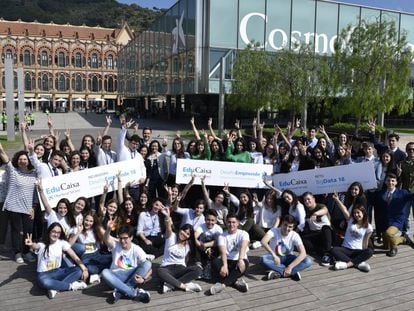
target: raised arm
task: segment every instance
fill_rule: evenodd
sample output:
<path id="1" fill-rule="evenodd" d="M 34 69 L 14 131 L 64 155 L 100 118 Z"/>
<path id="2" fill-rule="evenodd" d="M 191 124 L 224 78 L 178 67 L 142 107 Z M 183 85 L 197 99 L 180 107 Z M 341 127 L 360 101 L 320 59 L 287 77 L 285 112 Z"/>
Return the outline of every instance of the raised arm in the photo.
<path id="1" fill-rule="evenodd" d="M 253 136 L 256 140 L 257 136 L 257 118 L 253 118 L 252 125 L 252 130 Z"/>
<path id="2" fill-rule="evenodd" d="M 120 206 L 124 201 L 124 198 L 122 185 L 121 176 L 121 171 L 119 171 L 117 175 L 116 174 L 118 184 L 117 187 L 117 193 L 118 197 L 117 199 Z"/>
<path id="3" fill-rule="evenodd" d="M 107 181 L 103 188 L 103 192 L 100 198 L 99 204 L 98 215 L 100 217 L 104 217 L 106 213 L 106 209 L 105 204 L 107 193 L 108 193 L 109 185 L 108 181 Z"/>
<path id="4" fill-rule="evenodd" d="M 210 132 L 210 133 L 213 137 L 213 138 L 218 140 L 221 141 L 221 138 L 217 137 L 213 128 L 212 127 L 212 120 L 211 116 L 208 120 L 208 128 Z"/>
<path id="5" fill-rule="evenodd" d="M 276 125 L 276 129 L 277 127 L 278 132 L 282 137 L 282 138 L 286 144 L 289 148 L 289 150 L 290 150 L 292 146 L 291 145 L 290 138 L 289 140 L 287 136 L 286 136 L 278 125 Z"/>
<path id="6" fill-rule="evenodd" d="M 198 140 L 202 139 L 200 137 L 200 135 L 196 127 L 194 118 L 193 116 L 190 120 L 190 122 L 192 126 L 193 131 L 196 139 Z"/>
<path id="7" fill-rule="evenodd" d="M 26 131 L 27 126 L 26 122 L 21 122 L 20 125 L 20 130 L 24 147 L 24 151 L 25 149 L 27 152 L 27 147 L 29 142 L 28 137 Z"/>
<path id="8" fill-rule="evenodd" d="M 108 135 L 109 130 L 112 123 L 112 121 L 111 116 L 106 116 L 106 125 L 103 131 L 102 136 Z"/>
<path id="9" fill-rule="evenodd" d="M 75 151 L 76 149 L 71 139 L 71 136 L 70 129 L 68 129 L 64 132 L 65 138 L 71 151 Z"/>
<path id="10" fill-rule="evenodd" d="M 276 192 L 277 197 L 280 197 L 282 193 L 282 191 L 277 188 L 273 186 L 272 182 L 266 178 L 266 176 L 263 177 L 263 182 L 272 190 Z"/>
<path id="11" fill-rule="evenodd" d="M 262 144 L 263 139 L 264 137 L 263 133 L 265 124 L 265 122 L 261 123 L 259 123 L 258 126 L 258 139 L 260 144 Z"/>
<path id="12" fill-rule="evenodd" d="M 238 138 L 242 138 L 242 135 L 240 125 L 240 120 L 236 119 L 236 121 L 234 125 L 235 125 L 235 129 L 237 130 Z"/>
<path id="13" fill-rule="evenodd" d="M 170 214 L 169 209 L 164 206 L 162 206 L 161 212 L 165 217 L 165 238 L 168 239 L 171 235 L 173 231 L 172 227 L 173 225 L 172 219 L 170 216 Z"/>
<path id="14" fill-rule="evenodd" d="M 339 197 L 337 193 L 338 192 L 334 192 L 333 196 L 332 196 L 336 204 L 339 208 L 347 221 L 348 221 L 350 217 L 350 213 L 349 213 L 347 208 L 342 202 L 339 198 Z"/>
<path id="15" fill-rule="evenodd" d="M 190 182 L 186 185 L 181 193 L 181 198 L 180 202 L 184 200 L 188 192 L 193 185 L 195 180 L 195 175 L 193 172 Z"/>
<path id="16" fill-rule="evenodd" d="M 7 163 L 9 162 L 9 158 L 8 156 L 4 150 L 2 145 L 1 144 L 0 142 L 0 159 L 1 159 L 3 163 Z"/>
<path id="17" fill-rule="evenodd" d="M 48 215 L 52 212 L 52 208 L 49 203 L 43 190 L 42 180 L 40 177 L 38 180 L 37 178 L 36 185 L 37 189 L 42 203 L 45 209 L 45 210 Z"/>
<path id="18" fill-rule="evenodd" d="M 107 248 L 112 248 L 114 247 L 115 237 L 114 239 L 111 235 L 111 229 L 113 226 L 115 222 L 115 220 L 109 219 L 107 223 L 107 226 L 104 235 L 104 243 L 109 247 Z"/>
<path id="19" fill-rule="evenodd" d="M 209 208 L 211 207 L 211 203 L 212 201 L 209 196 L 209 193 L 205 185 L 205 181 L 206 175 L 205 175 L 201 177 L 200 176 L 201 186 L 205 202 L 207 203 Z"/>

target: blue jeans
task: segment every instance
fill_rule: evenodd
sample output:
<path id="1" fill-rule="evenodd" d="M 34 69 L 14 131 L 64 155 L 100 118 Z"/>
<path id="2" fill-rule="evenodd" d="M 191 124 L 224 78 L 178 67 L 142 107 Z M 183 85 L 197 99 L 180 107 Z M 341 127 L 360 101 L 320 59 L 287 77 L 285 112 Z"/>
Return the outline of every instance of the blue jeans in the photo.
<path id="1" fill-rule="evenodd" d="M 82 261 L 86 266 L 88 270 L 89 274 L 98 274 L 103 270 L 110 267 L 112 260 L 112 254 L 103 254 L 98 251 L 97 251 L 93 253 L 84 254 L 81 258 Z"/>
<path id="2" fill-rule="evenodd" d="M 80 279 L 82 275 L 82 270 L 77 266 L 67 268 L 59 268 L 44 272 L 37 272 L 37 280 L 40 287 L 49 290 L 66 291 L 70 290 L 70 284 Z"/>
<path id="3" fill-rule="evenodd" d="M 135 297 L 135 275 L 145 277 L 151 269 L 151 262 L 147 260 L 140 264 L 135 268 L 126 270 L 116 269 L 117 270 L 105 269 L 102 273 L 102 277 L 105 281 L 109 287 L 115 289 L 122 294 L 131 298 Z"/>
<path id="4" fill-rule="evenodd" d="M 294 255 L 280 256 L 280 264 L 278 265 L 276 264 L 272 255 L 270 254 L 266 254 L 261 257 L 261 263 L 267 268 L 273 270 L 277 272 L 283 277 L 283 273 L 286 267 L 291 263 L 298 257 Z M 311 259 L 307 256 L 301 261 L 301 262 L 292 269 L 291 274 L 292 275 L 293 275 L 305 269 L 310 267 L 312 263 Z"/>

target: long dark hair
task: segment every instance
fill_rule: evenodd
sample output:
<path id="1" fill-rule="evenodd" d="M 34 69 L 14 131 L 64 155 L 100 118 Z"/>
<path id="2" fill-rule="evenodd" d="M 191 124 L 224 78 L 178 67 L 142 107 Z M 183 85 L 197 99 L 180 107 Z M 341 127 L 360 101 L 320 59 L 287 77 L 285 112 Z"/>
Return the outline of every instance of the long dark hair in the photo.
<path id="1" fill-rule="evenodd" d="M 239 194 L 239 199 L 242 194 L 243 194 L 247 195 L 248 199 L 249 199 L 247 204 L 243 204 L 240 202 L 237 213 L 238 218 L 242 221 L 245 217 L 249 218 L 253 218 L 253 214 L 254 214 L 252 197 L 249 191 L 247 190 L 244 191 L 241 191 Z"/>
<path id="2" fill-rule="evenodd" d="M 345 195 L 345 206 L 349 208 L 352 205 L 359 203 L 363 204 L 365 206 L 367 205 L 367 201 L 362 184 L 359 182 L 353 182 L 348 188 L 348 189 Z M 359 190 L 359 194 L 354 198 L 351 194 L 351 190 L 353 187 L 357 187 Z"/>
<path id="3" fill-rule="evenodd" d="M 64 240 L 66 240 L 66 237 L 63 228 L 60 223 L 56 222 L 55 222 L 51 224 L 47 230 L 44 240 L 45 248 L 43 252 L 43 258 L 46 259 L 49 255 L 49 248 L 51 244 L 50 235 L 51 231 L 55 228 L 58 227 L 61 229 L 61 233 L 60 234 L 59 239 Z"/>
<path id="4" fill-rule="evenodd" d="M 92 230 L 95 236 L 99 243 L 103 243 L 104 239 L 101 228 L 102 226 L 96 214 L 91 210 L 89 211 L 83 215 L 83 223 L 88 215 L 92 217 L 94 222 L 93 223 Z M 86 234 L 86 230 L 84 224 L 82 233 L 85 235 Z"/>
<path id="5" fill-rule="evenodd" d="M 359 210 L 363 214 L 362 223 L 362 227 L 367 228 L 368 228 L 369 224 L 368 218 L 368 214 L 366 209 L 364 205 L 362 203 L 358 203 L 354 205 L 351 212 L 351 216 L 353 220 L 353 224 L 356 224 L 357 222 L 353 217 L 353 211 L 355 210 Z"/>
<path id="6" fill-rule="evenodd" d="M 58 207 L 61 203 L 65 204 L 67 208 L 67 212 L 65 216 L 65 217 L 67 221 L 71 227 L 76 226 L 76 221 L 74 216 L 73 213 L 72 207 L 70 201 L 66 198 L 61 198 L 56 205 L 56 213 L 58 208 Z"/>
<path id="7" fill-rule="evenodd" d="M 187 241 L 188 244 L 190 249 L 189 253 L 190 257 L 188 258 L 195 258 L 196 253 L 196 244 L 195 240 L 194 229 L 192 225 L 190 224 L 183 224 L 185 225 L 181 226 L 179 230 L 183 230 L 184 231 L 189 229 L 190 230 L 190 234 L 189 237 Z"/>

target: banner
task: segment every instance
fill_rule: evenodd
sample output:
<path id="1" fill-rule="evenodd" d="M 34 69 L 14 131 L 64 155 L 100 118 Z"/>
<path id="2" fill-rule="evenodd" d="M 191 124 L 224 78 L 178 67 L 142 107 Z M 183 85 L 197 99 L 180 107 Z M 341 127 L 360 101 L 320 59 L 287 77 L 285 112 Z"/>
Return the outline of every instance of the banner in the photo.
<path id="1" fill-rule="evenodd" d="M 177 161 L 176 182 L 180 184 L 186 184 L 191 180 L 191 176 L 193 173 L 198 177 L 206 176 L 205 181 L 205 185 L 223 186 L 228 183 L 232 187 L 263 188 L 267 187 L 263 182 L 263 177 L 266 175 L 271 175 L 274 167 L 270 165 L 231 162 L 200 160 L 178 159 Z M 194 184 L 200 184 L 200 179 L 196 177 Z"/>
<path id="2" fill-rule="evenodd" d="M 377 187 L 377 183 L 375 175 L 374 164 L 371 160 L 368 162 L 357 163 L 346 165 L 336 166 L 295 172 L 284 174 L 277 174 L 272 176 L 273 185 L 280 190 L 290 189 L 298 195 L 302 195 L 303 193 L 308 191 L 314 194 L 323 194 L 337 192 L 346 192 L 351 183 L 357 181 L 361 183 L 364 190 L 373 189 Z"/>
<path id="3" fill-rule="evenodd" d="M 44 179 L 42 180 L 43 190 L 47 198 L 49 203 L 52 207 L 56 206 L 58 201 L 63 198 L 67 198 L 70 202 L 74 202 L 79 197 L 83 196 L 89 198 L 103 193 L 103 188 L 109 181 L 109 192 L 117 190 L 118 182 L 116 176 L 120 171 L 120 174 L 123 188 L 126 183 L 136 181 L 144 175 L 141 171 L 141 166 L 137 159 L 133 159 L 131 160 L 118 162 L 107 165 L 92 168 Z M 41 209 L 44 209 L 43 204 Z"/>

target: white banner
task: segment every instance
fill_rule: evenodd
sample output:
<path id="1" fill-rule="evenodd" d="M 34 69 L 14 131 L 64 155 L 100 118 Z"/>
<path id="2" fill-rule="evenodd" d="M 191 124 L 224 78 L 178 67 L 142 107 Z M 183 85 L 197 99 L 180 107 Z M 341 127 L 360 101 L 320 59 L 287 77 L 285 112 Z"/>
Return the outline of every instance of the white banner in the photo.
<path id="1" fill-rule="evenodd" d="M 142 172 L 140 171 L 141 165 L 135 162 L 139 161 L 132 158 L 132 160 L 118 162 L 106 165 L 48 178 L 42 180 L 43 190 L 50 204 L 53 208 L 61 198 L 67 198 L 70 202 L 74 202 L 79 197 L 83 196 L 89 198 L 103 193 L 103 188 L 108 181 L 110 186 L 108 191 L 112 191 L 117 190 L 118 183 L 116 177 L 116 176 L 120 171 L 121 173 L 122 186 L 124 187 L 126 183 L 136 181 L 142 176 Z"/>
<path id="2" fill-rule="evenodd" d="M 273 169 L 273 165 L 256 164 L 231 162 L 217 161 L 199 160 L 177 159 L 177 165 L 176 182 L 180 184 L 186 184 L 191 180 L 191 176 L 193 173 L 198 177 L 206 176 L 205 183 L 207 185 L 224 186 L 225 183 L 232 187 L 263 188 L 267 187 L 263 182 L 263 176 L 267 175 L 271 175 Z M 196 177 L 195 184 L 200 184 L 200 179 Z"/>
<path id="3" fill-rule="evenodd" d="M 308 191 L 314 194 L 323 194 L 337 192 L 346 192 L 351 183 L 357 181 L 361 183 L 364 190 L 373 189 L 377 187 L 374 166 L 374 162 L 370 161 L 366 162 L 317 169 L 301 171 L 284 174 L 279 174 L 273 175 L 273 185 L 280 190 L 290 189 L 298 195 L 300 195 Z"/>

